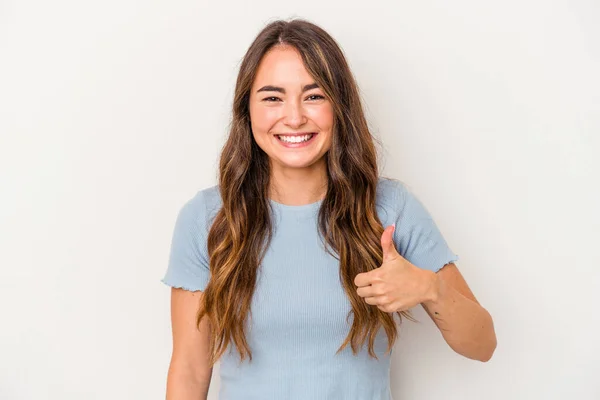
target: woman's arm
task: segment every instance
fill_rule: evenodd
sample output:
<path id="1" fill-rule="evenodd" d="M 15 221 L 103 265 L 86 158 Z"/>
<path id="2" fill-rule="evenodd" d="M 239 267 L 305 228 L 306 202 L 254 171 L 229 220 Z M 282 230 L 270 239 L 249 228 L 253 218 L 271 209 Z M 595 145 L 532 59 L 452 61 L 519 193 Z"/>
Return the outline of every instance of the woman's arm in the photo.
<path id="1" fill-rule="evenodd" d="M 212 369 L 209 365 L 209 341 L 211 332 L 207 317 L 201 321 L 199 328 L 196 327 L 196 317 L 199 303 L 203 295 L 201 291 L 189 291 L 177 288 L 171 288 L 171 313 L 173 348 L 167 379 L 166 400 L 198 400 L 207 398 L 209 388 L 212 375 Z"/>
<path id="2" fill-rule="evenodd" d="M 406 259 L 398 252 L 392 239 L 392 233 L 395 229 L 395 223 L 385 228 L 381 238 L 383 253 L 383 261 L 382 266 L 368 272 L 359 273 L 354 280 L 358 295 L 364 298 L 367 304 L 374 305 L 385 312 L 391 313 L 408 310 L 421 303 L 441 332 L 445 340 L 454 351 L 468 358 L 483 361 L 489 361 L 496 347 L 496 339 L 491 316 L 477 301 L 454 263 L 448 263 L 437 272 L 427 269 L 419 268 Z"/>
<path id="3" fill-rule="evenodd" d="M 456 352 L 468 358 L 486 362 L 492 357 L 497 344 L 492 317 L 478 302 L 455 264 L 450 262 L 436 273 L 432 273 L 432 282 L 429 300 L 422 303 L 424 308 L 441 332 L 448 345 Z"/>

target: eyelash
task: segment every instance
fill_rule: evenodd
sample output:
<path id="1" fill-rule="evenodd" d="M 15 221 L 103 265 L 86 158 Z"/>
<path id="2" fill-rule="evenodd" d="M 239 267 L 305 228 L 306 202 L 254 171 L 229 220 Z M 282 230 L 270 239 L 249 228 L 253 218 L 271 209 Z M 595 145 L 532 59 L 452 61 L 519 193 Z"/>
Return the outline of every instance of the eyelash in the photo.
<path id="1" fill-rule="evenodd" d="M 263 99 L 263 101 L 271 102 L 275 102 L 271 100 L 269 99 L 274 99 L 281 100 L 277 97 L 275 96 L 271 96 Z M 319 95 L 315 94 L 316 95 L 312 95 L 308 96 L 308 98 L 312 97 L 316 97 L 318 99 L 314 99 L 317 100 L 324 99 L 324 96 Z"/>

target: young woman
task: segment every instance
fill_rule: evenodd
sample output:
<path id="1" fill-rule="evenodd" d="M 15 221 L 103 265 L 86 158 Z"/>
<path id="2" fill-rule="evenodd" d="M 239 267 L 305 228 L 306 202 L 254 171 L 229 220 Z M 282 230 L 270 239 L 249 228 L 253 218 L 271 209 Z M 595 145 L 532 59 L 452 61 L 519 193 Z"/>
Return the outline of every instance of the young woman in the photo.
<path id="1" fill-rule="evenodd" d="M 274 21 L 261 31 L 244 56 L 236 83 L 231 130 L 220 157 L 218 185 L 201 190 L 182 207 L 176 223 L 168 268 L 163 281 L 171 287 L 173 350 L 167 381 L 167 399 L 177 400 L 206 398 L 215 361 L 220 360 L 220 399 L 235 400 L 390 399 L 389 374 L 391 350 L 398 333 L 394 316 L 411 318 L 409 308 L 422 304 L 452 349 L 467 358 L 488 361 L 496 347 L 492 318 L 479 304 L 456 267 L 457 255 L 452 252 L 425 207 L 401 181 L 379 177 L 374 140 L 368 129 L 354 79 L 343 54 L 333 38 L 317 26 L 304 20 Z"/>

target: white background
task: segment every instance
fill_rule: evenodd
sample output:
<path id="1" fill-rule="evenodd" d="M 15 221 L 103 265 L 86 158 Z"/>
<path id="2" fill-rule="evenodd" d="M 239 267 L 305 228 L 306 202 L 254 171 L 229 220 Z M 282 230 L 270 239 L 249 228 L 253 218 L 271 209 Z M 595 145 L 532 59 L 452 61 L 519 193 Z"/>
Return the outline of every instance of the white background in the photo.
<path id="1" fill-rule="evenodd" d="M 460 399 L 599 399 L 600 323 L 600 218 L 599 213 L 600 153 L 600 4 L 595 1 L 370 1 L 353 5 L 343 0 L 290 2 L 266 1 L 238 2 L 104 0 L 100 1 L 0 0 L 0 324 L 0 399 L 163 399 L 171 346 L 168 287 L 160 283 L 166 264 L 176 212 L 196 191 L 216 183 L 216 162 L 226 133 L 237 67 L 250 42 L 264 25 L 275 18 L 304 17 L 324 27 L 341 44 L 360 85 L 373 131 L 385 144 L 380 156 L 384 172 L 409 184 L 431 212 L 452 249 L 461 257 L 458 265 L 483 306 L 493 315 L 498 341 L 496 353 L 488 364 L 470 360 L 452 352 L 420 306 L 414 310 L 421 324 L 406 322 L 394 352 L 391 381 L 395 400 Z M 216 399 L 220 384 L 216 367 L 209 398 Z"/>

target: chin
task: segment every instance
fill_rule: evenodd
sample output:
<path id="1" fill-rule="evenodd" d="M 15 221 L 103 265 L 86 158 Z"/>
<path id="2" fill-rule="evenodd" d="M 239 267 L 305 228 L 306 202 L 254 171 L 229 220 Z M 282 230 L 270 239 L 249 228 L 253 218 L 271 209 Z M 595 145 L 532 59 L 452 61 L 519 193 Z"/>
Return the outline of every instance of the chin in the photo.
<path id="1" fill-rule="evenodd" d="M 277 158 L 277 163 L 280 167 L 285 168 L 306 168 L 310 167 L 314 164 L 320 160 L 320 158 L 318 159 L 312 158 L 308 159 L 303 157 L 294 158 L 290 157 Z"/>

